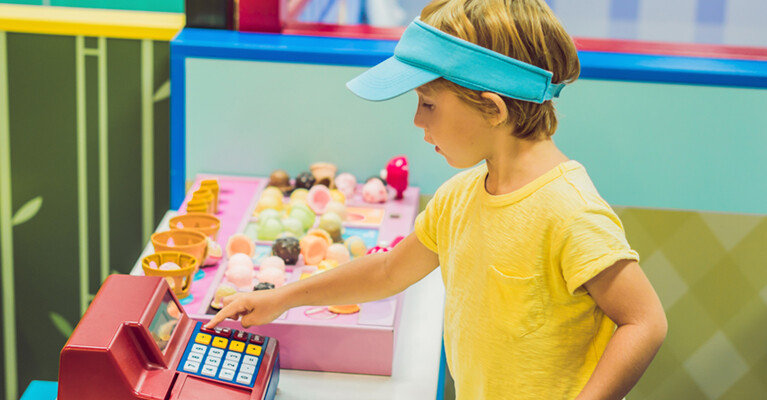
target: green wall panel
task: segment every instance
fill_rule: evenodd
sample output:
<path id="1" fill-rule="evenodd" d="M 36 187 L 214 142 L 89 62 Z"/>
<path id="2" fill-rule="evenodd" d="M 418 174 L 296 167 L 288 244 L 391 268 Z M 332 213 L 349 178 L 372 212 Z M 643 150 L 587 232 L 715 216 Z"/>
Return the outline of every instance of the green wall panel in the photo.
<path id="1" fill-rule="evenodd" d="M 9 111 L 10 119 L 12 209 L 15 213 L 30 200 L 40 197 L 43 205 L 32 218 L 13 228 L 13 261 L 15 294 L 17 365 L 13 368 L 18 390 L 23 390 L 31 380 L 57 380 L 58 353 L 81 316 L 81 298 L 87 303 L 100 287 L 103 265 L 106 272 L 129 272 L 146 242 L 141 220 L 147 215 L 153 228 L 168 208 L 168 167 L 169 103 L 161 88 L 168 82 L 169 43 L 137 40 L 85 38 L 82 59 L 82 80 L 78 81 L 78 39 L 74 37 L 7 33 Z M 154 152 L 149 154 L 149 165 L 155 170 L 148 182 L 142 182 L 143 112 L 151 109 L 150 122 Z M 78 84 L 82 84 L 82 92 L 85 168 L 82 182 L 78 176 Z M 78 183 L 86 184 L 85 209 L 87 225 L 81 242 Z M 100 108 L 105 109 L 107 146 L 105 154 L 101 155 Z M 142 96 L 142 68 L 150 72 L 152 94 Z M 106 219 L 102 220 L 101 197 L 103 188 L 108 188 Z M 80 284 L 81 248 L 85 252 L 85 285 Z M 142 197 L 145 186 L 151 188 L 151 202 L 145 203 Z M 2 391 L 6 396 L 5 363 L 2 363 Z M 98 70 L 101 57 L 105 57 L 105 76 Z M 108 169 L 101 173 L 100 158 L 106 157 Z M 150 49 L 145 60 L 142 48 Z"/>
<path id="2" fill-rule="evenodd" d="M 75 322 L 79 319 L 78 290 L 77 176 L 74 39 L 70 37 L 7 33 L 9 101 L 10 107 L 12 199 L 13 211 L 17 210 L 30 200 L 39 196 L 43 199 L 42 207 L 32 219 L 15 227 L 13 233 L 17 332 L 19 361 L 18 366 L 19 387 L 24 388 L 31 379 L 57 379 L 57 365 L 55 357 L 67 339 L 51 324 L 50 313 L 57 313 L 69 321 Z"/>

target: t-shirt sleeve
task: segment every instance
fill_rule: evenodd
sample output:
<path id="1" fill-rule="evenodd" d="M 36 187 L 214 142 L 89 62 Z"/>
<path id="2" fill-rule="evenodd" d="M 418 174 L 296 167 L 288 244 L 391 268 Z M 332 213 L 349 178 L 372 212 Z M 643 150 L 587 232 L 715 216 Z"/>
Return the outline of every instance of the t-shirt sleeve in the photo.
<path id="1" fill-rule="evenodd" d="M 558 258 L 563 276 L 570 294 L 586 294 L 584 284 L 604 270 L 621 260 L 639 260 L 639 255 L 628 243 L 620 220 L 611 209 L 607 208 L 587 209 L 579 212 L 563 224 L 560 230 L 559 239 L 554 242 L 554 251 Z"/>
<path id="2" fill-rule="evenodd" d="M 438 189 L 437 194 L 430 199 L 425 208 L 417 217 L 415 223 L 415 233 L 420 242 L 425 246 L 434 252 L 438 254 L 437 239 L 437 223 L 440 217 L 440 210 L 438 205 L 440 194 Z"/>

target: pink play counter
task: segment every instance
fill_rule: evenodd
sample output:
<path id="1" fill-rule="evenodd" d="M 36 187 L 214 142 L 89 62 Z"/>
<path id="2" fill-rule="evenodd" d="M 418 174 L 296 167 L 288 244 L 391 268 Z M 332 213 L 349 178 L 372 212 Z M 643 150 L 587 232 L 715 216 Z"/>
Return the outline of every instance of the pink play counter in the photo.
<path id="1" fill-rule="evenodd" d="M 394 350 L 404 295 L 400 294 L 383 300 L 360 304 L 360 312 L 347 315 L 336 315 L 321 307 L 300 307 L 292 309 L 270 324 L 247 329 L 247 331 L 277 338 L 281 343 L 281 368 L 292 369 L 384 375 L 391 375 Z M 222 221 L 217 241 L 224 248 L 229 237 L 237 233 L 244 233 L 248 225 L 256 221 L 252 216 L 261 192 L 267 185 L 269 179 L 210 175 L 198 175 L 179 211 L 183 215 L 187 201 L 202 179 L 218 178 L 220 187 L 218 218 Z M 346 230 L 375 233 L 377 238 L 367 238 L 385 246 L 398 236 L 405 236 L 411 232 L 419 203 L 419 188 L 410 187 L 405 191 L 403 200 L 394 200 L 392 196 L 386 203 L 372 204 L 363 202 L 359 192 L 347 200 L 347 208 L 365 211 L 371 218 L 363 220 L 350 217 L 344 224 Z M 192 301 L 183 307 L 193 319 L 207 322 L 215 312 L 209 305 L 218 286 L 225 281 L 226 258 L 216 265 L 203 268 L 205 276 L 191 284 Z M 316 267 L 304 265 L 300 258 L 295 266 L 288 266 L 286 273 L 287 282 L 293 282 L 314 271 Z M 257 269 L 266 251 L 271 247 L 271 242 L 255 241 L 259 253 L 253 258 Z M 227 320 L 220 325 L 242 329 L 238 321 Z"/>

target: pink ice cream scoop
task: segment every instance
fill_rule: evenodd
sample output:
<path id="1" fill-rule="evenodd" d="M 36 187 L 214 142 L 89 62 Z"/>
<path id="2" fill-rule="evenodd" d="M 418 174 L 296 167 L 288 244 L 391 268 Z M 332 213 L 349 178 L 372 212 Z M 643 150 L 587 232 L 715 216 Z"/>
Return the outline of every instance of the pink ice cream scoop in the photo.
<path id="1" fill-rule="evenodd" d="M 353 175 L 349 173 L 340 173 L 335 179 L 335 185 L 338 190 L 342 192 L 347 199 L 350 199 L 354 194 L 356 189 L 357 181 Z"/>
<path id="2" fill-rule="evenodd" d="M 253 288 L 253 280 L 256 276 L 255 272 L 252 268 L 245 264 L 236 264 L 229 267 L 226 273 L 226 277 L 228 281 L 235 285 L 238 289 Z"/>
<path id="3" fill-rule="evenodd" d="M 381 181 L 377 179 L 372 179 L 363 186 L 362 192 L 363 200 L 369 203 L 382 203 L 386 201 L 387 197 L 387 192 L 385 187 Z"/>
<path id="4" fill-rule="evenodd" d="M 286 267 L 285 263 L 283 259 L 277 256 L 268 256 L 261 262 L 260 269 L 263 270 L 271 268 L 275 268 L 280 270 L 284 272 Z"/>
<path id="5" fill-rule="evenodd" d="M 281 270 L 277 268 L 262 268 L 257 276 L 258 282 L 265 282 L 272 283 L 276 287 L 282 286 L 285 282 L 285 273 Z"/>

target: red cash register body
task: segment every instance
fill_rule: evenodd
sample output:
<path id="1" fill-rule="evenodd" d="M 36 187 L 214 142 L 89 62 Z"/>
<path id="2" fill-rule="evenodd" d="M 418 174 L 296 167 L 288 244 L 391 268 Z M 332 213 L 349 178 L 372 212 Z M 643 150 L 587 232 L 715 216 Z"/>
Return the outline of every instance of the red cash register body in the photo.
<path id="1" fill-rule="evenodd" d="M 112 275 L 106 280 L 61 352 L 59 371 L 58 400 L 147 399 L 209 400 L 218 398 L 250 400 L 274 398 L 279 377 L 279 355 L 277 340 L 268 338 L 260 356 L 254 380 L 245 385 L 186 372 L 178 366 L 189 357 L 194 340 L 191 335 L 200 333 L 200 323 L 189 318 L 163 277 Z"/>

